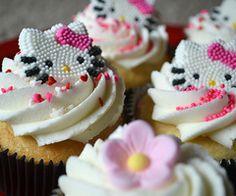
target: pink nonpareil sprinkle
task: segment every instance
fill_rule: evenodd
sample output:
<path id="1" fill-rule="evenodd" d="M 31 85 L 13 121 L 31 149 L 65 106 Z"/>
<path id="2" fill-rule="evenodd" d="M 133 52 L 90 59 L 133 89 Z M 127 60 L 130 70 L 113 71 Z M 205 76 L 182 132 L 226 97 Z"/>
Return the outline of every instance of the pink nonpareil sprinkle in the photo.
<path id="1" fill-rule="evenodd" d="M 41 94 L 36 93 L 32 95 L 34 96 L 32 98 L 34 103 L 40 103 L 44 101 L 44 99 Z"/>
<path id="2" fill-rule="evenodd" d="M 7 93 L 13 90 L 15 88 L 12 86 L 7 87 L 9 88 L 1 88 L 1 92 L 3 93 Z"/>

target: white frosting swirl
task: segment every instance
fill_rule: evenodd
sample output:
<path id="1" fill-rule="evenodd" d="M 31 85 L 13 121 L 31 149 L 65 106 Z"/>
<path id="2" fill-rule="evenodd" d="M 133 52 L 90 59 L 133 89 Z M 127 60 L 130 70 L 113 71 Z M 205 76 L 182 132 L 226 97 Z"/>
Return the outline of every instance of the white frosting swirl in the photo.
<path id="1" fill-rule="evenodd" d="M 0 94 L 0 121 L 6 121 L 12 126 L 14 134 L 17 136 L 32 135 L 40 146 L 70 139 L 83 142 L 86 142 L 98 134 L 106 128 L 114 124 L 119 118 L 123 108 L 124 94 L 124 87 L 122 79 L 117 81 L 114 71 L 108 68 L 109 80 L 106 80 L 104 73 L 96 86 L 88 74 L 87 81 L 83 81 L 78 77 L 64 79 L 60 78 L 54 78 L 58 81 L 52 86 L 45 84 L 36 85 L 38 83 L 33 83 L 18 74 L 18 66 L 16 62 L 9 59 L 5 59 L 2 66 L 3 71 L 0 75 L 0 87 L 6 89 L 11 85 L 14 89 L 9 92 Z M 38 104 L 31 100 L 35 93 L 40 94 L 44 100 Z M 48 91 L 52 95 L 51 99 L 46 100 Z M 65 86 L 70 82 L 70 87 L 66 91 Z M 4 73 L 10 68 L 12 73 Z"/>
<path id="2" fill-rule="evenodd" d="M 181 110 L 177 110 L 177 107 L 181 106 L 185 107 L 190 105 L 194 103 L 198 103 L 202 97 L 206 96 L 209 90 L 210 89 L 204 88 L 200 88 L 199 90 L 183 91 L 178 91 L 171 86 L 168 77 L 169 64 L 166 63 L 160 73 L 156 71 L 152 73 L 152 81 L 155 86 L 147 91 L 153 100 L 155 105 L 153 111 L 152 118 L 155 120 L 166 123 L 176 125 L 180 132 L 181 140 L 186 141 L 196 138 L 200 136 L 206 136 L 227 147 L 231 148 L 233 144 L 234 138 L 236 138 L 236 134 L 234 130 L 235 126 L 235 119 L 236 111 L 235 107 L 233 108 L 225 114 L 221 116 L 207 120 L 205 119 L 209 116 L 213 116 L 222 112 L 224 108 L 228 106 L 229 102 L 229 94 L 224 94 L 219 98 L 213 99 L 208 102 L 204 102 L 200 105 L 187 108 Z M 231 90 L 230 93 L 235 95 L 235 91 Z"/>
<path id="3" fill-rule="evenodd" d="M 158 26 L 156 30 L 149 33 L 146 28 L 138 28 L 137 26 L 129 24 L 125 22 L 120 22 L 112 18 L 102 19 L 99 21 L 93 11 L 91 5 L 82 13 L 78 13 L 75 19 L 84 23 L 85 24 L 90 35 L 94 40 L 94 44 L 98 45 L 102 48 L 104 57 L 114 61 L 125 68 L 130 69 L 136 67 L 145 62 L 157 63 L 162 59 L 165 53 L 167 44 L 167 34 L 163 25 Z"/>
<path id="4" fill-rule="evenodd" d="M 181 151 L 182 157 L 181 161 L 176 164 L 174 168 L 174 172 L 175 178 L 168 184 L 160 189 L 156 190 L 135 189 L 127 191 L 121 191 L 112 186 L 106 175 L 105 168 L 101 160 L 101 149 L 104 141 L 98 140 L 93 148 L 90 144 L 86 145 L 82 153 L 79 157 L 70 157 L 67 162 L 66 169 L 67 175 L 61 176 L 59 179 L 59 186 L 66 196 L 73 196 L 82 195 L 87 196 L 92 195 L 105 196 L 116 196 L 121 195 L 130 196 L 147 195 L 170 196 L 174 195 L 178 196 L 214 196 L 233 195 L 233 191 L 224 171 L 211 157 L 197 145 L 189 144 L 185 144 L 181 145 Z M 124 129 L 120 128 L 110 137 L 115 138 L 120 138 Z"/>

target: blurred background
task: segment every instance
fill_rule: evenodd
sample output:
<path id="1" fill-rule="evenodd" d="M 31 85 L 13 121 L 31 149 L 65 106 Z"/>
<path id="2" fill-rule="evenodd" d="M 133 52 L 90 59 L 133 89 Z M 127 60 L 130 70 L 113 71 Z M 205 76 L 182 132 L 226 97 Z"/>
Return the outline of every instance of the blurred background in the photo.
<path id="1" fill-rule="evenodd" d="M 89 2 L 89 0 L 0 0 L 0 42 L 17 36 L 24 27 L 34 27 L 44 29 L 58 22 L 67 23 L 71 21 L 71 17 L 84 8 Z M 220 0 L 155 0 L 158 2 L 156 4 L 157 8 L 161 14 L 164 23 L 180 25 L 185 25 L 187 22 L 190 15 L 194 15 L 202 9 L 207 9 L 217 5 L 222 1 Z"/>

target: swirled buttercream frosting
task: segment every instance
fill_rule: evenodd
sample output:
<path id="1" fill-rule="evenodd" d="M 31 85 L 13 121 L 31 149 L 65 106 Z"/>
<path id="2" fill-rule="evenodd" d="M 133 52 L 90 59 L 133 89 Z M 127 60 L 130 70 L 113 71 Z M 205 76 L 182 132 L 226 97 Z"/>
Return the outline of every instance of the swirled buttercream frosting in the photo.
<path id="1" fill-rule="evenodd" d="M 146 1 L 140 1 L 138 6 L 137 2 L 125 0 L 119 1 L 92 1 L 89 5 L 83 12 L 79 12 L 76 16 L 75 19 L 83 22 L 86 26 L 90 35 L 94 40 L 94 42 L 102 48 L 104 57 L 114 61 L 120 65 L 128 69 L 135 67 L 145 62 L 157 62 L 161 60 L 165 53 L 166 49 L 167 35 L 164 26 L 160 24 L 159 19 L 155 15 L 154 2 L 150 3 Z M 142 9 L 147 9 L 147 7 L 153 8 L 147 12 Z"/>
<path id="2" fill-rule="evenodd" d="M 235 10 L 236 4 L 235 0 L 224 0 L 221 5 L 216 7 L 211 10 L 203 10 L 198 14 L 195 16 L 190 18 L 189 23 L 185 30 L 187 36 L 189 40 L 199 43 L 208 43 L 215 39 L 221 39 L 225 41 L 229 41 L 233 39 L 236 39 L 236 14 L 234 10 Z"/>
<path id="3" fill-rule="evenodd" d="M 29 135 L 34 137 L 38 144 L 40 146 L 70 139 L 82 142 L 86 142 L 117 121 L 121 114 L 123 106 L 124 94 L 124 86 L 122 80 L 116 73 L 107 63 L 101 55 L 102 51 L 99 47 L 93 45 L 92 39 L 88 36 L 87 31 L 83 24 L 78 22 L 73 22 L 67 26 L 62 24 L 54 25 L 51 29 L 44 31 L 29 28 L 23 29 L 19 37 L 19 42 L 20 52 L 16 54 L 14 61 L 5 57 L 0 75 L 0 121 L 8 122 L 12 127 L 15 136 L 24 136 Z"/>
<path id="4" fill-rule="evenodd" d="M 179 130 L 182 141 L 187 141 L 202 136 L 208 137 L 226 147 L 231 148 L 236 137 L 235 125 L 236 113 L 235 105 L 236 69 L 236 40 L 227 43 L 221 40 L 216 40 L 209 44 L 200 45 L 189 41 L 182 41 L 176 51 L 175 58 L 171 64 L 166 63 L 160 72 L 154 71 L 151 76 L 154 87 L 147 91 L 153 100 L 154 105 L 152 118 L 158 121 L 175 125 Z"/>
<path id="5" fill-rule="evenodd" d="M 125 195 L 129 196 L 134 195 L 147 195 L 170 196 L 174 195 L 185 196 L 200 196 L 204 195 L 213 196 L 233 195 L 232 188 L 226 176 L 226 172 L 220 167 L 218 163 L 214 160 L 202 149 L 198 146 L 193 144 L 181 144 L 177 138 L 165 135 L 155 136 L 151 127 L 145 121 L 137 120 L 123 127 L 119 127 L 106 141 L 98 140 L 94 146 L 87 144 L 79 157 L 70 157 L 67 162 L 66 167 L 66 175 L 59 177 L 59 185 L 61 189 L 67 196 L 86 195 L 112 196 Z"/>

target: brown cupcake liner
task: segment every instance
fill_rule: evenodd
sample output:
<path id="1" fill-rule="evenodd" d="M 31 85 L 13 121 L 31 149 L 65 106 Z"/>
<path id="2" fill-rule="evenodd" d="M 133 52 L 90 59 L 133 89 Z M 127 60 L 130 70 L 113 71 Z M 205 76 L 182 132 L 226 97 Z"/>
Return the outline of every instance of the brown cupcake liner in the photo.
<path id="1" fill-rule="evenodd" d="M 232 184 L 234 188 L 236 194 L 236 160 L 230 159 L 231 160 L 226 160 L 224 159 L 220 161 L 220 165 L 226 170 L 228 177 Z"/>
<path id="2" fill-rule="evenodd" d="M 7 196 L 50 196 L 52 189 L 56 188 L 58 183 L 58 179 L 60 175 L 65 174 L 65 166 L 63 162 L 61 162 L 57 165 L 54 165 L 52 161 L 47 164 L 46 165 L 42 159 L 39 163 L 35 163 L 34 159 L 27 160 L 25 156 L 21 157 L 17 157 L 17 153 L 11 155 L 8 150 L 3 150 L 5 151 L 0 151 L 0 192 L 2 192 Z"/>
<path id="3" fill-rule="evenodd" d="M 125 123 L 128 123 L 134 120 L 136 120 L 136 107 L 140 98 L 142 98 L 142 96 L 144 96 L 149 88 L 152 87 L 152 84 L 146 84 L 145 86 L 137 88 L 133 88 L 126 91 L 125 105 L 124 109 L 124 113 Z"/>

